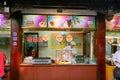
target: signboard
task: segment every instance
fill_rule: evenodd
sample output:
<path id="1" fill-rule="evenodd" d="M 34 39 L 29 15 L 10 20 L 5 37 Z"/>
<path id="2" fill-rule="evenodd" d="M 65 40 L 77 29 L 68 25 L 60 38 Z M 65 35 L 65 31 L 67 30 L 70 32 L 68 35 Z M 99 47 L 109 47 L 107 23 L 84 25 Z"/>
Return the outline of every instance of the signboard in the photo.
<path id="1" fill-rule="evenodd" d="M 43 35 L 43 38 L 42 36 L 43 41 L 48 41 L 48 35 Z"/>
<path id="2" fill-rule="evenodd" d="M 22 22 L 22 27 L 28 27 L 37 28 L 41 27 L 56 28 L 95 28 L 95 16 L 75 16 L 61 15 L 23 15 Z"/>
<path id="3" fill-rule="evenodd" d="M 0 28 L 10 28 L 11 24 L 11 20 L 7 19 L 7 14 L 0 14 Z"/>
<path id="4" fill-rule="evenodd" d="M 72 28 L 95 28 L 95 17 L 93 16 L 72 16 Z"/>
<path id="5" fill-rule="evenodd" d="M 48 15 L 48 27 L 51 28 L 71 28 L 72 22 L 71 23 L 72 16 L 58 16 L 52 15 Z"/>
<path id="6" fill-rule="evenodd" d="M 69 34 L 67 35 L 66 36 L 66 40 L 67 42 L 71 42 L 73 40 L 73 36 Z"/>
<path id="7" fill-rule="evenodd" d="M 110 21 L 106 20 L 106 29 L 111 30 L 120 29 L 120 16 L 114 16 L 112 20 Z"/>
<path id="8" fill-rule="evenodd" d="M 22 22 L 22 27 L 35 27 L 33 28 L 40 27 L 47 27 L 47 16 L 45 15 L 23 15 Z"/>

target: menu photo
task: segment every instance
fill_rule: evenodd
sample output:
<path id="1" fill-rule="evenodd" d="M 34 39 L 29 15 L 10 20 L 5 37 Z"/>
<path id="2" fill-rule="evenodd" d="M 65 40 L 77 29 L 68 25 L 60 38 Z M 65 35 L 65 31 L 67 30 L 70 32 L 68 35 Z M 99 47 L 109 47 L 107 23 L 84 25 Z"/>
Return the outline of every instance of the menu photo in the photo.
<path id="1" fill-rule="evenodd" d="M 95 17 L 93 16 L 72 16 L 72 28 L 95 28 Z"/>
<path id="2" fill-rule="evenodd" d="M 32 27 L 36 28 L 43 27 L 47 27 L 47 16 L 45 15 L 23 15 L 22 26 L 23 27 Z"/>
<path id="3" fill-rule="evenodd" d="M 72 16 L 59 16 L 53 15 L 49 15 L 48 18 L 48 27 L 51 28 L 71 28 L 72 22 L 71 23 Z"/>

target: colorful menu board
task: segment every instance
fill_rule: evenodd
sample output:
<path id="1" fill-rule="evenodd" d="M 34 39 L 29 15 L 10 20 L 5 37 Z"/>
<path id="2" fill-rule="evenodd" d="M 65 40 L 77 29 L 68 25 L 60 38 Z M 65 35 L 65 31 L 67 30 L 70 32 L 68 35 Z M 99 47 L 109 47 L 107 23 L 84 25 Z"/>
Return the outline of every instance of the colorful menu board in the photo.
<path id="1" fill-rule="evenodd" d="M 0 14 L 0 28 L 10 28 L 11 22 L 6 16 L 8 15 L 6 14 Z"/>
<path id="2" fill-rule="evenodd" d="M 106 20 L 106 29 L 115 30 L 116 29 L 120 29 L 120 16 L 114 16 L 112 20 L 110 21 Z"/>
<path id="3" fill-rule="evenodd" d="M 40 27 L 47 27 L 47 16 L 45 15 L 23 15 L 22 22 L 22 27 L 35 27 L 33 28 Z"/>
<path id="4" fill-rule="evenodd" d="M 72 16 L 72 28 L 95 28 L 95 17 L 93 16 Z"/>
<path id="5" fill-rule="evenodd" d="M 72 22 L 71 23 L 72 16 L 60 16 L 52 15 L 48 15 L 48 27 L 51 28 L 71 28 Z"/>
<path id="6" fill-rule="evenodd" d="M 95 28 L 95 16 L 75 16 L 61 15 L 29 15 L 25 14 L 27 15 L 24 14 L 22 20 L 22 27 L 33 27 L 31 28 L 41 27 L 56 28 Z"/>

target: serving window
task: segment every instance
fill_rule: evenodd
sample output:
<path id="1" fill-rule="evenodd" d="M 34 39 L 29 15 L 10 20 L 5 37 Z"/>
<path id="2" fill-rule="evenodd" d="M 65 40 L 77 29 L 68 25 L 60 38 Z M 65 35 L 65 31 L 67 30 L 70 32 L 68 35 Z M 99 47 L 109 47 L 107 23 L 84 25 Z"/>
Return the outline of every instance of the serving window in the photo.
<path id="1" fill-rule="evenodd" d="M 24 51 L 23 63 L 25 59 L 26 60 L 27 57 L 30 57 L 29 48 L 32 47 L 34 48 L 36 56 L 31 59 L 42 58 L 40 57 L 44 58 L 48 58 L 48 57 L 52 59 L 52 61 L 56 62 L 56 60 L 57 62 L 59 58 L 60 59 L 60 55 L 58 58 L 58 52 L 62 51 L 62 52 L 66 53 L 66 51 L 64 49 L 65 47 L 70 45 L 71 41 L 74 41 L 76 43 L 75 47 L 77 51 L 77 55 L 75 57 L 75 61 L 76 59 L 78 63 L 85 63 L 89 64 L 88 63 L 94 64 L 96 63 L 94 54 L 94 50 L 93 46 L 94 44 L 94 40 L 93 38 L 94 32 L 86 33 L 79 32 L 73 31 L 41 31 L 37 30 L 33 31 L 34 30 L 30 31 L 32 30 L 28 31 L 24 31 L 23 43 Z M 63 61 L 62 60 L 61 58 L 62 63 L 63 62 L 68 62 L 67 63 L 69 62 L 64 60 L 65 59 L 64 57 Z M 64 56 L 66 55 L 61 55 L 63 58 L 63 56 L 66 57 Z M 89 62 L 92 61 L 94 62 Z M 70 50 L 69 52 L 71 52 Z M 31 49 L 32 51 L 32 48 Z M 79 61 L 80 60 L 82 61 Z"/>

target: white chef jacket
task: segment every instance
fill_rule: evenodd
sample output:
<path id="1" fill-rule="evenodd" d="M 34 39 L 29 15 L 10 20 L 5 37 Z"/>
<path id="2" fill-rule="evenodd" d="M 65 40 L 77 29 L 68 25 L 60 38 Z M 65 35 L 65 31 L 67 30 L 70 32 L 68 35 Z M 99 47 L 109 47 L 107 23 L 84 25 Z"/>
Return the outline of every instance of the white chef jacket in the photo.
<path id="1" fill-rule="evenodd" d="M 112 59 L 116 66 L 120 68 L 120 64 L 114 61 L 119 60 L 120 60 L 120 50 L 119 50 L 117 51 L 116 51 L 112 58 Z"/>
<path id="2" fill-rule="evenodd" d="M 77 52 L 76 48 L 71 48 L 71 46 L 67 46 L 63 49 L 66 50 L 71 50 L 72 54 L 77 54 Z"/>
<path id="3" fill-rule="evenodd" d="M 63 49 L 66 50 L 70 50 L 71 52 L 71 53 L 76 55 L 77 54 L 77 50 L 75 48 L 71 48 L 71 46 L 67 46 Z M 68 58 L 66 58 L 66 59 L 74 64 L 76 63 L 75 58 L 67 54 L 66 54 Z"/>

